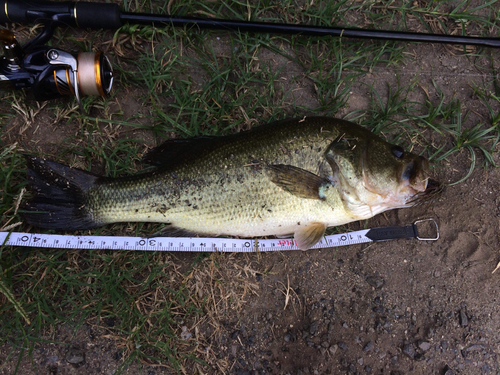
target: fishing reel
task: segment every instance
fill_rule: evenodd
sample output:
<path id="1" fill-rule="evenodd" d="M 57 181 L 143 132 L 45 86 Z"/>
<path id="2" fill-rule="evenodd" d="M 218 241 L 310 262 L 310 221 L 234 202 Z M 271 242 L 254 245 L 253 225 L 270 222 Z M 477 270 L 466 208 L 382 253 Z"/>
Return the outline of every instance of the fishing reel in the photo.
<path id="1" fill-rule="evenodd" d="M 102 51 L 94 52 L 80 52 L 72 54 L 59 49 L 43 45 L 39 41 L 47 39 L 47 36 L 40 35 L 23 48 L 17 41 L 13 33 L 7 29 L 0 29 L 0 40 L 3 50 L 3 55 L 0 59 L 0 89 L 29 89 L 32 93 L 35 100 L 44 101 L 59 98 L 65 96 L 75 96 L 79 106 L 81 97 L 92 95 L 108 96 L 112 88 L 113 80 L 113 71 L 110 61 Z"/>

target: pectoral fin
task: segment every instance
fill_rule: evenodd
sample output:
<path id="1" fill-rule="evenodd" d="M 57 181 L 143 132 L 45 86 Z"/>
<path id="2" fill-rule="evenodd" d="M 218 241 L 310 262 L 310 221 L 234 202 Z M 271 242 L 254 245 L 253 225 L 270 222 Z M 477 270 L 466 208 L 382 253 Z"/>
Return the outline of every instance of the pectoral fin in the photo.
<path id="1" fill-rule="evenodd" d="M 298 197 L 310 199 L 324 199 L 321 188 L 332 184 L 329 180 L 320 177 L 306 170 L 289 165 L 277 164 L 279 165 L 269 165 L 267 168 L 271 181 L 283 189 Z"/>
<path id="2" fill-rule="evenodd" d="M 301 228 L 295 232 L 294 238 L 297 244 L 297 247 L 302 250 L 307 250 L 316 244 L 324 235 L 326 229 L 326 225 L 322 223 L 317 222 L 313 222 Z"/>

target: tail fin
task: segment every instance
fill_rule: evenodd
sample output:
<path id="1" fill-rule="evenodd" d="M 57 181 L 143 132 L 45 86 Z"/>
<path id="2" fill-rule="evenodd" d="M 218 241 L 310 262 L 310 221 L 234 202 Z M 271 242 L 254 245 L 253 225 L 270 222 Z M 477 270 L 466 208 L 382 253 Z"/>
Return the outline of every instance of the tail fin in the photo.
<path id="1" fill-rule="evenodd" d="M 88 172 L 62 165 L 58 163 L 36 157 L 27 156 L 28 172 L 28 177 L 31 189 L 34 194 L 34 198 L 23 206 L 25 220 L 30 224 L 37 227 L 62 230 L 70 230 L 87 229 L 100 226 L 93 218 L 88 208 L 86 194 L 91 187 L 95 185 L 99 177 Z"/>

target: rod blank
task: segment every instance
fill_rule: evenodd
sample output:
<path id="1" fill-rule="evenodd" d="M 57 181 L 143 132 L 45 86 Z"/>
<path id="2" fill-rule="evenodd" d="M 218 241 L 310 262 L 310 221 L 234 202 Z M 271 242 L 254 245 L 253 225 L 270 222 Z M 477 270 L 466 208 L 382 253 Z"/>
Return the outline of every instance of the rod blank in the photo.
<path id="1" fill-rule="evenodd" d="M 398 41 L 415 42 L 440 43 L 483 46 L 500 48 L 500 38 L 492 38 L 421 33 L 409 32 L 387 31 L 334 27 L 313 26 L 290 24 L 243 21 L 216 19 L 206 19 L 190 17 L 176 17 L 146 14 L 126 13 L 121 13 L 121 19 L 124 23 L 150 25 L 148 24 L 161 25 L 170 25 L 177 27 L 189 26 L 191 25 L 206 29 L 212 29 L 247 32 L 269 33 L 278 34 L 292 34 L 310 36 L 324 36 L 367 39 L 372 39 Z"/>

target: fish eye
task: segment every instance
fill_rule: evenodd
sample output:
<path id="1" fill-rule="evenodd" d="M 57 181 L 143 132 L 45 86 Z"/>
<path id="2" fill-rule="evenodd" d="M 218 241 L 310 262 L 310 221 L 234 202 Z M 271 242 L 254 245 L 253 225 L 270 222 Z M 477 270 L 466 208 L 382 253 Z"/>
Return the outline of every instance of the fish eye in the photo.
<path id="1" fill-rule="evenodd" d="M 398 146 L 394 145 L 391 150 L 393 154 L 396 158 L 401 159 L 403 157 L 404 153 L 404 151 L 402 147 Z"/>

